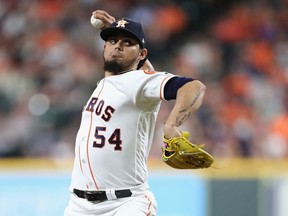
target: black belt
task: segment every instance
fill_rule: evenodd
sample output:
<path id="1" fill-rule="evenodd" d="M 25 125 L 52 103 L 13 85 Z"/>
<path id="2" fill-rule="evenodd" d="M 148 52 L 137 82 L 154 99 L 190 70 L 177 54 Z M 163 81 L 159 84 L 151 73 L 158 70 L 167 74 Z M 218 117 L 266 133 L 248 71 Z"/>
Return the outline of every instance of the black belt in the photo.
<path id="1" fill-rule="evenodd" d="M 76 189 L 73 189 L 73 192 L 80 198 L 82 198 L 92 202 L 100 202 L 108 200 L 107 196 L 105 191 L 84 191 Z M 117 198 L 131 197 L 132 193 L 129 189 L 124 189 L 126 190 L 115 190 L 115 194 Z"/>

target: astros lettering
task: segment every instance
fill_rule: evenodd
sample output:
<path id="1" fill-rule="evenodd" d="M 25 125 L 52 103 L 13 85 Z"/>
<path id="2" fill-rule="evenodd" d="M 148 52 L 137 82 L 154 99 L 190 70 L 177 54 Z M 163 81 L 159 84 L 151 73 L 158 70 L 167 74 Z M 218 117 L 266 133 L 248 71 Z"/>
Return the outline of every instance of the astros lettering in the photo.
<path id="1" fill-rule="evenodd" d="M 115 109 L 109 105 L 106 106 L 104 100 L 98 100 L 98 98 L 96 97 L 92 97 L 88 104 L 86 108 L 84 106 L 85 111 L 92 112 L 94 112 L 96 115 L 101 117 L 104 121 L 108 122 L 111 118 L 113 113 L 114 113 Z"/>

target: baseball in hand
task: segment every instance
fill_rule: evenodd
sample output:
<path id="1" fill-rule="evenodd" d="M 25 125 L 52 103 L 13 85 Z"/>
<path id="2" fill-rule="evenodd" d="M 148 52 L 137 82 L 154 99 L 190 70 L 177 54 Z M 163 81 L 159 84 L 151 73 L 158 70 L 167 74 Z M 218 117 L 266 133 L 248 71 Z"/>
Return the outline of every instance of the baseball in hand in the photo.
<path id="1" fill-rule="evenodd" d="M 103 22 L 99 19 L 95 18 L 92 14 L 90 21 L 93 27 L 97 29 L 101 29 L 103 26 Z"/>

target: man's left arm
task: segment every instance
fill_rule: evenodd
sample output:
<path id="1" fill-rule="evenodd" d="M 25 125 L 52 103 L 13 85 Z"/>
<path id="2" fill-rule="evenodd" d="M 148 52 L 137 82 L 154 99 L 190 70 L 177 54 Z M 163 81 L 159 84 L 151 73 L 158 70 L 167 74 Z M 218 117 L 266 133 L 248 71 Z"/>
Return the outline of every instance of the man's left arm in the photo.
<path id="1" fill-rule="evenodd" d="M 180 126 L 186 121 L 191 114 L 198 110 L 202 103 L 206 88 L 204 84 L 198 80 L 195 80 L 188 82 L 178 89 L 174 106 L 165 123 L 163 128 L 165 137 L 168 138 L 174 137 L 181 136 L 181 134 L 178 128 Z"/>

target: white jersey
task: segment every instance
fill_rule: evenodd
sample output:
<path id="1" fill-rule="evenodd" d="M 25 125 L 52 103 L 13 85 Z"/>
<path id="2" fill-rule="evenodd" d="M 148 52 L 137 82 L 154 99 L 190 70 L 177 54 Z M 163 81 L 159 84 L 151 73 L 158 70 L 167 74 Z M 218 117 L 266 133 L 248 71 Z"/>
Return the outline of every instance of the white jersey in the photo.
<path id="1" fill-rule="evenodd" d="M 77 135 L 75 147 L 75 158 L 70 189 L 71 191 L 75 188 L 82 190 L 98 190 L 117 189 L 133 187 L 143 184 L 147 182 L 147 159 L 151 147 L 155 126 L 157 116 L 163 96 L 165 83 L 174 75 L 164 72 L 156 72 L 137 70 L 118 75 L 106 77 L 101 80 L 83 109 L 81 123 Z"/>

